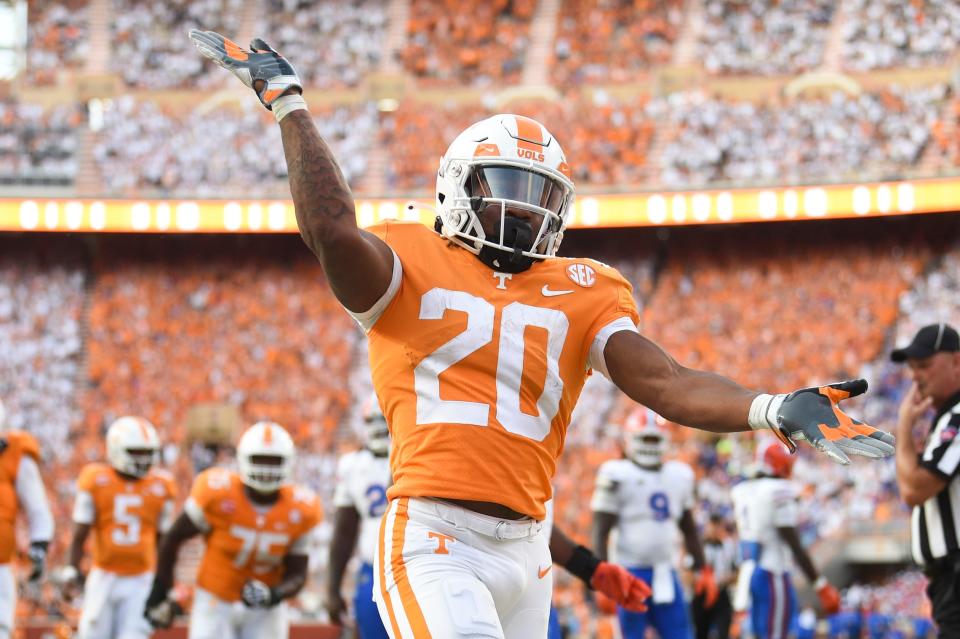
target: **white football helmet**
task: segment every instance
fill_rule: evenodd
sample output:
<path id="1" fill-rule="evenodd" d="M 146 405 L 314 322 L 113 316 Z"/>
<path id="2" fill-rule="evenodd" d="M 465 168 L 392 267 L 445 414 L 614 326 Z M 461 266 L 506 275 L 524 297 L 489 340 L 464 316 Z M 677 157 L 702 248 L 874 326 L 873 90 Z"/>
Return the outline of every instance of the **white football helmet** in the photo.
<path id="1" fill-rule="evenodd" d="M 475 254 L 488 266 L 504 272 L 519 272 L 527 269 L 535 260 L 553 257 L 559 248 L 574 200 L 575 192 L 570 169 L 558 142 L 543 125 L 527 117 L 508 114 L 499 114 L 474 124 L 457 136 L 441 159 L 436 188 L 437 230 L 445 237 Z M 481 216 L 484 212 L 488 227 L 484 230 Z"/>
<path id="2" fill-rule="evenodd" d="M 657 422 L 662 420 L 658 415 L 648 408 L 644 408 L 630 415 L 624 425 L 624 445 L 626 456 L 641 467 L 660 467 L 667 447 L 666 436 Z"/>
<path id="3" fill-rule="evenodd" d="M 386 419 L 380 408 L 379 401 L 375 393 L 372 393 L 364 404 L 362 414 L 364 423 L 363 427 L 365 447 L 377 456 L 385 456 L 389 454 L 390 448 L 390 433 Z"/>
<path id="4" fill-rule="evenodd" d="M 107 457 L 110 464 L 119 472 L 135 477 L 143 477 L 159 459 L 160 441 L 154 426 L 145 418 L 137 416 L 123 416 L 112 422 L 107 431 L 106 439 Z"/>
<path id="5" fill-rule="evenodd" d="M 260 492 L 274 492 L 289 482 L 296 453 L 293 440 L 284 428 L 275 422 L 261 421 L 253 425 L 244 432 L 237 447 L 237 457 L 239 473 L 244 484 Z M 266 458 L 275 458 L 276 463 L 271 463 Z"/>

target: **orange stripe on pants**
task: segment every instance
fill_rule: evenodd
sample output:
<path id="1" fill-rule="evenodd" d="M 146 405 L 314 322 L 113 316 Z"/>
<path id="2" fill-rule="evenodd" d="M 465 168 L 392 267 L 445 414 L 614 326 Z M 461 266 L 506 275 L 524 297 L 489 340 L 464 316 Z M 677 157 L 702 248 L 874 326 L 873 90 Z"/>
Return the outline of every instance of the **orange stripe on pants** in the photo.
<path id="1" fill-rule="evenodd" d="M 385 535 L 389 513 L 389 508 L 381 523 L 379 533 L 378 549 L 380 586 L 381 592 L 388 614 L 393 633 L 394 639 L 400 639 L 401 635 L 398 626 L 390 597 L 387 590 L 386 578 Z"/>
<path id="2" fill-rule="evenodd" d="M 402 607 L 416 639 L 430 639 L 431 636 L 422 612 L 414 594 L 408 578 L 402 554 L 404 543 L 406 524 L 408 520 L 408 498 L 404 497 L 398 500 L 392 535 L 392 543 L 391 562 L 394 580 L 397 585 L 400 595 Z"/>

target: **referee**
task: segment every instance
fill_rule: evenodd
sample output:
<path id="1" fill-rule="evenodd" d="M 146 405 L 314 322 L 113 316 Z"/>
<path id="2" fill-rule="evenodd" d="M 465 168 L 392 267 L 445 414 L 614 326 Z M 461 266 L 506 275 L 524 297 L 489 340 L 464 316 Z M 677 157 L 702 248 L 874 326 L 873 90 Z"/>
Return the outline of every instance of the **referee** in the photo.
<path id="1" fill-rule="evenodd" d="M 960 638 L 960 439 L 957 435 L 960 428 L 960 337 L 954 328 L 944 323 L 922 327 L 908 346 L 891 352 L 893 362 L 907 362 L 913 383 L 900 405 L 897 428 L 896 473 L 901 496 L 906 503 L 913 507 L 911 529 L 913 557 L 929 578 L 927 592 L 932 604 L 933 617 L 939 627 L 939 638 Z M 914 425 L 932 407 L 937 411 L 919 454 L 912 435 Z"/>

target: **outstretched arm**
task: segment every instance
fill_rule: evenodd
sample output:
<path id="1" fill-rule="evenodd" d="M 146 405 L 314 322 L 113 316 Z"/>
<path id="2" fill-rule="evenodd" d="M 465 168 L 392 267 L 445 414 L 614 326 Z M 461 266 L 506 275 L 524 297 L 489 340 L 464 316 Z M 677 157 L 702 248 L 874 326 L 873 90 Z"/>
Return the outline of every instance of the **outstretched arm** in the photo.
<path id="1" fill-rule="evenodd" d="M 864 393 L 868 384 L 862 379 L 797 390 L 789 394 L 769 395 L 750 390 L 723 376 L 682 366 L 659 346 L 636 332 L 622 330 L 611 335 L 603 350 L 605 364 L 611 380 L 630 397 L 673 422 L 714 432 L 728 432 L 769 429 L 794 453 L 797 441 L 804 440 L 839 463 L 849 464 L 848 453 L 878 459 L 894 453 L 894 437 L 851 418 L 839 409 L 839 401 Z"/>
<path id="2" fill-rule="evenodd" d="M 324 142 L 307 110 L 302 94 L 302 84 L 292 65 L 281 55 L 259 38 L 252 40 L 249 52 L 218 33 L 194 29 L 188 35 L 202 54 L 232 73 L 255 92 L 265 108 L 272 111 L 280 125 L 291 190 L 301 236 L 320 261 L 336 297 L 349 310 L 360 313 L 368 311 L 389 287 L 394 263 L 392 251 L 381 239 L 358 229 L 352 195 L 328 145 Z"/>

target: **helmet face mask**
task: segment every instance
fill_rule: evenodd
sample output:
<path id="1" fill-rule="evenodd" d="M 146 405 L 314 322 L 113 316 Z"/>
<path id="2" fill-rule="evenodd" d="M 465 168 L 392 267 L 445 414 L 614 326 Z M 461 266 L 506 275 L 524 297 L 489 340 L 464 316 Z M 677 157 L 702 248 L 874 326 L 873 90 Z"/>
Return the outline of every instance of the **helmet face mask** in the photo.
<path id="1" fill-rule="evenodd" d="M 498 115 L 473 125 L 455 139 L 441 161 L 437 184 L 438 230 L 444 237 L 474 253 L 491 268 L 506 272 L 523 272 L 536 261 L 554 256 L 559 248 L 568 215 L 574 200 L 574 188 L 565 159 L 557 141 L 538 123 L 522 116 Z"/>
<path id="2" fill-rule="evenodd" d="M 109 463 L 120 473 L 137 478 L 145 476 L 153 465 L 159 461 L 159 438 L 153 425 L 145 417 L 125 416 L 114 421 L 107 430 L 107 455 Z"/>
<path id="3" fill-rule="evenodd" d="M 626 442 L 626 453 L 629 459 L 641 467 L 650 468 L 656 468 L 661 466 L 667 443 L 664 434 L 656 428 L 647 427 L 628 434 Z"/>
<path id="4" fill-rule="evenodd" d="M 273 493 L 290 481 L 295 455 L 295 447 L 291 438 L 284 428 L 275 422 L 262 421 L 256 423 L 244 432 L 237 447 L 237 459 L 239 473 L 244 484 L 259 493 Z"/>
<path id="5" fill-rule="evenodd" d="M 380 408 L 378 397 L 372 393 L 362 407 L 364 444 L 367 449 L 377 457 L 389 456 L 391 443 L 388 423 Z"/>

